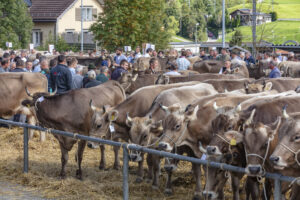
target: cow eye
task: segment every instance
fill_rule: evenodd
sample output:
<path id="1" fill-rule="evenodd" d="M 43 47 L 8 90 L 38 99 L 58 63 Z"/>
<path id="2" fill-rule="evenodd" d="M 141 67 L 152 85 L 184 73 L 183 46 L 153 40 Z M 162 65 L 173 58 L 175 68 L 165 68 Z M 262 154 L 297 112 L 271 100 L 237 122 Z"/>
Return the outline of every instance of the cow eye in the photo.
<path id="1" fill-rule="evenodd" d="M 102 127 L 102 124 L 98 124 L 97 126 L 97 130 L 98 129 Z"/>
<path id="2" fill-rule="evenodd" d="M 180 129 L 181 125 L 179 124 L 175 126 L 175 129 L 178 130 Z"/>
<path id="3" fill-rule="evenodd" d="M 300 136 L 295 136 L 295 140 L 294 138 L 295 141 L 300 141 Z"/>
<path id="4" fill-rule="evenodd" d="M 228 130 L 232 130 L 233 128 L 234 127 L 230 126 L 229 125 Z"/>
<path id="5" fill-rule="evenodd" d="M 143 139 L 146 139 L 147 138 L 147 134 L 144 134 L 143 137 Z"/>

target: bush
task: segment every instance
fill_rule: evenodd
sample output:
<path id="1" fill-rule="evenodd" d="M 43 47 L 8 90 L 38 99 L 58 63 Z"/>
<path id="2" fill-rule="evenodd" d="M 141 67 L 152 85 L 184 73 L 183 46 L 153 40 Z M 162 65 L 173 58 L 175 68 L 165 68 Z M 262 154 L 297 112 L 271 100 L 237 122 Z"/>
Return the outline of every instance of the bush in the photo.
<path id="1" fill-rule="evenodd" d="M 275 21 L 277 21 L 278 17 L 278 16 L 277 12 L 273 11 L 275 12 L 270 12 L 272 20 L 272 22 Z"/>
<path id="2" fill-rule="evenodd" d="M 231 47 L 237 45 L 237 46 L 241 46 L 242 42 L 242 37 L 243 37 L 241 32 L 240 30 L 236 30 L 236 31 L 233 36 L 229 43 L 229 44 Z"/>

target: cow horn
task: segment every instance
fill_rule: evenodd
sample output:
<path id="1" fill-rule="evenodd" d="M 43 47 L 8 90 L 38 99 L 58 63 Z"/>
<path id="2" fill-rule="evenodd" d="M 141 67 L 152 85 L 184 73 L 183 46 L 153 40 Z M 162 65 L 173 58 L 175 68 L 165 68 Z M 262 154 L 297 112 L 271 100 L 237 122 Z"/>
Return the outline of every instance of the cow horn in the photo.
<path id="1" fill-rule="evenodd" d="M 250 125 L 252 123 L 254 115 L 256 111 L 256 109 L 253 109 L 250 116 L 247 120 L 245 124 L 248 125 Z"/>
<path id="2" fill-rule="evenodd" d="M 31 95 L 27 88 L 27 86 L 25 86 L 25 90 L 27 94 L 29 97 L 33 97 L 32 93 Z"/>
<path id="3" fill-rule="evenodd" d="M 201 152 L 206 154 L 207 152 L 205 148 L 203 147 L 201 142 L 199 140 L 199 149 Z"/>
<path id="4" fill-rule="evenodd" d="M 250 87 L 248 85 L 250 84 L 246 82 L 244 83 L 245 89 L 248 89 Z"/>
<path id="5" fill-rule="evenodd" d="M 216 102 L 214 102 L 213 107 L 215 110 L 216 111 L 220 108 L 218 107 Z"/>
<path id="6" fill-rule="evenodd" d="M 282 115 L 283 113 L 283 118 L 286 119 L 290 118 L 289 117 L 289 115 L 288 115 L 286 110 L 287 106 L 286 104 L 283 108 Z"/>
<path id="7" fill-rule="evenodd" d="M 240 112 L 242 109 L 240 102 L 235 109 L 236 112 Z"/>
<path id="8" fill-rule="evenodd" d="M 159 106 L 160 104 L 160 108 L 162 108 L 165 112 L 170 111 L 167 109 L 169 108 L 165 106 L 160 103 Z"/>
<path id="9" fill-rule="evenodd" d="M 52 96 L 56 95 L 57 91 L 57 87 L 56 85 L 54 92 L 50 93 L 50 96 Z"/>
<path id="10" fill-rule="evenodd" d="M 130 117 L 128 111 L 126 115 L 126 120 L 129 120 L 127 121 L 132 122 L 132 118 Z"/>
<path id="11" fill-rule="evenodd" d="M 93 111 L 96 111 L 96 107 L 93 105 L 92 98 L 89 103 L 90 106 Z"/>
<path id="12" fill-rule="evenodd" d="M 138 74 L 134 74 L 136 75 L 132 78 L 132 82 L 135 82 L 137 80 L 138 76 Z"/>

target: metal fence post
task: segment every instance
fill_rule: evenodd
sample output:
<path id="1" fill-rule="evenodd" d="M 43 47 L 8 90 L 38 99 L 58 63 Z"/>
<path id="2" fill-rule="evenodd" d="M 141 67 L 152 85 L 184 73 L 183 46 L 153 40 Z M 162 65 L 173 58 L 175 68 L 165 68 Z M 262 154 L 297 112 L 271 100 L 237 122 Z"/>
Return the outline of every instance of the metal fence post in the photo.
<path id="1" fill-rule="evenodd" d="M 273 181 L 275 182 L 274 193 L 274 200 L 281 200 L 281 182 L 279 178 L 277 178 Z"/>
<path id="2" fill-rule="evenodd" d="M 24 151 L 24 166 L 23 171 L 24 173 L 28 173 L 28 128 L 26 127 L 24 127 L 24 147 L 23 145 Z"/>
<path id="3" fill-rule="evenodd" d="M 123 200 L 127 200 L 129 199 L 129 195 L 128 178 L 128 161 L 129 163 L 128 153 L 127 144 L 124 144 L 123 147 Z"/>

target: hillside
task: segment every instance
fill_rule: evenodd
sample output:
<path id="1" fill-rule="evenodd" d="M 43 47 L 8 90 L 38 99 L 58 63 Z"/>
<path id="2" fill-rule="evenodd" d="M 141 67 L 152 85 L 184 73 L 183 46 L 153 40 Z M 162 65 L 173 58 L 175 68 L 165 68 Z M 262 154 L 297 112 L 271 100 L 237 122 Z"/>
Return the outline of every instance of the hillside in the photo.
<path id="1" fill-rule="evenodd" d="M 297 18 L 300 19 L 300 0 L 274 0 L 274 12 L 275 10 L 278 14 L 278 18 L 287 19 L 293 18 Z M 270 1 L 272 0 L 265 0 L 264 3 L 260 4 L 257 4 L 257 9 L 260 9 L 261 13 L 262 12 L 268 13 L 272 11 L 272 7 Z M 242 4 L 229 8 L 228 9 L 229 13 L 237 9 L 243 8 L 244 7 L 243 4 Z M 245 4 L 245 8 L 252 8 L 252 4 Z"/>
<path id="2" fill-rule="evenodd" d="M 287 20 L 292 19 L 297 19 L 297 21 L 278 21 L 270 23 L 257 26 L 257 41 L 261 40 L 265 40 L 276 44 L 280 44 L 288 40 L 295 40 L 300 42 L 300 0 L 274 0 L 274 9 L 278 14 L 278 18 Z M 252 32 L 251 27 L 247 26 L 242 26 L 237 29 L 242 32 L 243 36 L 243 42 L 247 42 L 252 40 Z M 265 0 L 264 3 L 257 5 L 257 9 L 262 9 L 259 11 L 263 12 L 268 13 L 272 11 L 272 7 L 270 3 L 271 0 Z M 243 8 L 243 3 L 242 5 L 235 6 L 228 9 L 229 13 L 237 9 Z M 235 31 L 226 34 L 226 41 L 230 41 Z M 252 8 L 252 4 L 245 4 L 245 8 Z M 231 31 L 230 29 L 226 32 Z"/>

